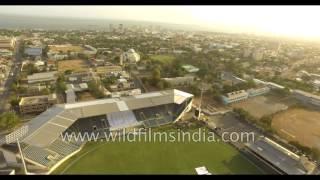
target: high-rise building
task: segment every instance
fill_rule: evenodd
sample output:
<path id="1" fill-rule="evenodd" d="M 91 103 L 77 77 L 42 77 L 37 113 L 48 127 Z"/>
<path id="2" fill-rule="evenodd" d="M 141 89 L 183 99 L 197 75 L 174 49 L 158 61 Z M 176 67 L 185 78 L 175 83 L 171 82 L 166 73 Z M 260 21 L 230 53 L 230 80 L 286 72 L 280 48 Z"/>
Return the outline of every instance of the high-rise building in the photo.
<path id="1" fill-rule="evenodd" d="M 109 32 L 113 32 L 114 30 L 113 24 L 109 24 Z"/>

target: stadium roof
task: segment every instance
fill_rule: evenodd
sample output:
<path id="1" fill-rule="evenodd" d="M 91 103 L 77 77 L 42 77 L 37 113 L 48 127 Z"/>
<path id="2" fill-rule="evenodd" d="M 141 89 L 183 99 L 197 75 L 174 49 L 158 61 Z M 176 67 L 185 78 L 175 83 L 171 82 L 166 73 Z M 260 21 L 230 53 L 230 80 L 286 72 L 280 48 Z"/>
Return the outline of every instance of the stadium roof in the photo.
<path id="1" fill-rule="evenodd" d="M 191 94 L 174 89 L 175 90 L 169 90 L 156 92 L 152 92 L 138 95 L 118 98 L 112 98 L 67 104 L 62 104 L 56 105 L 41 114 L 32 120 L 28 123 L 29 131 L 27 135 L 23 140 L 23 142 L 37 146 L 42 147 L 46 147 L 55 140 L 58 136 L 72 125 L 77 119 L 100 115 L 117 112 L 132 110 L 168 104 L 172 103 L 179 104 L 183 103 L 187 99 L 194 96 Z"/>
<path id="2" fill-rule="evenodd" d="M 312 98 L 318 100 L 320 100 L 320 96 L 316 95 L 313 94 L 308 92 L 296 89 L 292 91 L 292 92 L 302 95 L 306 97 Z"/>
<path id="3" fill-rule="evenodd" d="M 301 164 L 299 160 L 299 156 L 285 149 L 279 145 L 267 138 L 266 138 L 259 140 L 249 145 L 249 148 L 264 158 L 268 161 L 276 166 L 286 173 L 289 174 L 304 174 L 307 172 L 306 171 Z"/>

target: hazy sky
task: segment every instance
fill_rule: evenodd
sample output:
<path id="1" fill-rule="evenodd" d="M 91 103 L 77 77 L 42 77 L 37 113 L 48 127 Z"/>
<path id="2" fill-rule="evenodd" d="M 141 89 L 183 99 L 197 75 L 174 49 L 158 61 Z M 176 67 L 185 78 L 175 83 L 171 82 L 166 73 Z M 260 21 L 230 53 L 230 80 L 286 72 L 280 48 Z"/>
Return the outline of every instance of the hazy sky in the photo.
<path id="1" fill-rule="evenodd" d="M 111 18 L 133 20 L 141 20 L 173 23 L 190 24 L 212 27 L 227 28 L 230 30 L 245 32 L 265 32 L 282 35 L 305 37 L 320 38 L 320 24 L 318 20 L 320 17 L 320 6 L 0 6 L 0 13 L 28 15 L 51 16 L 81 17 L 94 18 Z"/>

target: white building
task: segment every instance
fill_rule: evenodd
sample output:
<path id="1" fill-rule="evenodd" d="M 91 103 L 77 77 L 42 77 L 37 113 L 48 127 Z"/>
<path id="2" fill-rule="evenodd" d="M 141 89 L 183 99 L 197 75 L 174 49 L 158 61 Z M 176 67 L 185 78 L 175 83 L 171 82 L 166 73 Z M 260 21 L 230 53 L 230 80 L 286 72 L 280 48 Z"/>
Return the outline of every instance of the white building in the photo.
<path id="1" fill-rule="evenodd" d="M 189 73 L 195 73 L 199 71 L 199 68 L 195 67 L 191 65 L 183 65 L 182 68 Z"/>
<path id="2" fill-rule="evenodd" d="M 228 104 L 241 101 L 246 99 L 250 96 L 249 95 L 245 90 L 239 90 L 241 91 L 236 91 L 229 93 L 228 92 L 226 96 L 222 96 L 222 101 L 223 99 L 224 104 Z"/>
<path id="3" fill-rule="evenodd" d="M 186 77 L 182 77 L 166 78 L 161 78 L 164 80 L 168 82 L 172 85 L 177 86 L 189 85 L 194 83 L 194 78 L 196 77 L 190 76 L 184 76 Z"/>
<path id="4" fill-rule="evenodd" d="M 272 82 L 268 82 L 267 84 L 269 88 L 270 87 L 272 89 L 284 89 L 285 87 L 278 84 Z"/>
<path id="5" fill-rule="evenodd" d="M 52 71 L 52 72 L 36 73 L 35 73 L 31 75 L 27 76 L 28 84 L 34 83 L 49 82 L 55 81 L 57 78 L 57 71 Z"/>
<path id="6" fill-rule="evenodd" d="M 268 87 L 260 87 L 262 88 L 251 89 L 247 90 L 249 97 L 259 96 L 260 95 L 265 94 L 269 92 L 270 92 L 270 88 Z"/>
<path id="7" fill-rule="evenodd" d="M 140 61 L 140 55 L 137 53 L 136 53 L 134 49 L 129 49 L 128 51 L 123 53 L 121 57 L 121 60 L 124 62 L 131 63 L 135 63 Z"/>

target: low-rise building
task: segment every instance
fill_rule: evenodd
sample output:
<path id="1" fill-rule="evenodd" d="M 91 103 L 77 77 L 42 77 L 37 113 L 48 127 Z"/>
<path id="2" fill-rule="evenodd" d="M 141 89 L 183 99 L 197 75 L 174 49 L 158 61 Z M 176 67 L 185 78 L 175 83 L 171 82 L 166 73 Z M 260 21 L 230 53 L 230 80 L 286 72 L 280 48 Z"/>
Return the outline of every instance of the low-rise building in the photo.
<path id="1" fill-rule="evenodd" d="M 320 80 L 314 80 L 312 83 L 312 85 L 315 87 L 313 88 L 319 89 L 320 87 Z"/>
<path id="2" fill-rule="evenodd" d="M 190 85 L 194 83 L 194 81 L 195 77 L 191 76 L 186 76 L 184 77 L 165 78 L 161 78 L 166 81 L 172 85 L 175 86 L 179 86 Z"/>
<path id="3" fill-rule="evenodd" d="M 111 95 L 112 98 L 126 96 L 132 96 L 141 94 L 141 89 L 130 89 L 132 90 L 120 91 L 116 92 L 112 92 Z"/>
<path id="4" fill-rule="evenodd" d="M 88 90 L 88 84 L 86 83 L 80 83 L 78 84 L 69 84 L 65 85 L 67 86 L 67 89 L 71 89 L 76 92 L 80 92 Z"/>
<path id="5" fill-rule="evenodd" d="M 16 43 L 16 39 L 15 38 L 1 37 L 0 40 L 0 49 L 8 49 L 12 50 L 14 47 Z"/>
<path id="6" fill-rule="evenodd" d="M 199 68 L 195 67 L 191 65 L 183 65 L 182 68 L 189 73 L 195 73 L 199 71 Z"/>
<path id="7" fill-rule="evenodd" d="M 267 83 L 268 87 L 270 87 L 272 89 L 284 89 L 285 87 L 281 85 L 271 82 L 269 82 Z"/>
<path id="8" fill-rule="evenodd" d="M 109 76 L 120 73 L 123 71 L 121 66 L 117 66 L 113 65 L 111 66 L 107 66 L 97 67 L 96 69 L 96 73 L 101 76 Z"/>
<path id="9" fill-rule="evenodd" d="M 241 91 L 236 91 L 228 93 L 227 94 L 225 97 L 223 94 L 222 99 L 224 103 L 224 104 L 228 104 L 241 101 L 246 99 L 250 96 L 249 95 L 245 90 L 239 90 Z"/>
<path id="10" fill-rule="evenodd" d="M 46 111 L 48 108 L 57 103 L 57 99 L 56 94 L 51 94 L 49 95 L 37 96 L 25 97 L 21 98 L 20 102 L 19 103 L 20 112 L 23 114 L 32 113 L 40 113 Z"/>
<path id="11" fill-rule="evenodd" d="M 262 87 L 258 88 L 254 88 L 247 90 L 249 97 L 252 97 L 262 95 L 267 93 L 270 92 L 270 88 L 268 87 Z"/>
<path id="12" fill-rule="evenodd" d="M 89 45 L 84 45 L 85 50 L 83 52 L 84 54 L 91 55 L 95 55 L 97 53 L 97 49 Z"/>
<path id="13" fill-rule="evenodd" d="M 121 81 L 118 80 L 116 84 L 110 85 L 110 90 L 113 91 L 119 91 L 131 89 L 135 88 L 135 83 L 132 81 L 128 81 L 124 79 L 119 80 Z M 124 80 L 126 81 L 123 81 Z"/>
<path id="14" fill-rule="evenodd" d="M 0 49 L 0 57 L 12 57 L 13 53 L 11 50 L 7 49 Z"/>
<path id="15" fill-rule="evenodd" d="M 25 47 L 24 53 L 29 56 L 41 56 L 42 54 L 42 47 L 27 47 L 26 49 Z"/>
<path id="16" fill-rule="evenodd" d="M 92 80 L 93 78 L 91 73 L 84 72 L 81 72 L 77 73 L 73 73 L 69 75 L 64 76 L 66 77 L 66 81 L 69 83 L 75 84 L 86 83 Z"/>
<path id="17" fill-rule="evenodd" d="M 301 90 L 293 90 L 291 91 L 293 96 L 297 99 L 304 103 L 309 104 L 315 105 L 316 106 L 320 106 L 320 96 L 315 95 Z"/>
<path id="18" fill-rule="evenodd" d="M 28 84 L 38 83 L 47 82 L 52 82 L 56 81 L 57 77 L 57 71 L 50 71 L 52 72 L 36 73 L 35 73 L 31 75 L 27 76 L 27 78 Z"/>

